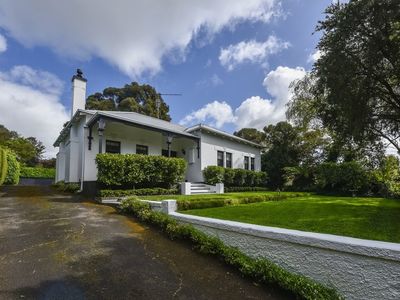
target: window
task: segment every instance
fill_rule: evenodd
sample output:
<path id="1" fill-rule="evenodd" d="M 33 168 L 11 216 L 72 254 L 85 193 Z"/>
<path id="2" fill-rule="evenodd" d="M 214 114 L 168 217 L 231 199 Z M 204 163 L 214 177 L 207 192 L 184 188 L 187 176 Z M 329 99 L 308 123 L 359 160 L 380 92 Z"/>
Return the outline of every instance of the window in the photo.
<path id="1" fill-rule="evenodd" d="M 249 158 L 250 157 L 246 156 L 244 158 L 244 169 L 248 170 L 249 168 Z"/>
<path id="2" fill-rule="evenodd" d="M 121 143 L 118 141 L 116 141 L 106 140 L 106 153 L 115 153 L 120 154 L 121 147 Z"/>
<path id="3" fill-rule="evenodd" d="M 136 145 L 136 154 L 148 155 L 148 146 L 142 145 Z"/>
<path id="4" fill-rule="evenodd" d="M 253 157 L 251 157 L 251 170 L 254 171 L 255 169 L 255 158 Z"/>
<path id="5" fill-rule="evenodd" d="M 226 156 L 226 168 L 232 168 L 232 153 L 228 153 L 227 151 Z"/>
<path id="6" fill-rule="evenodd" d="M 170 157 L 177 157 L 177 152 L 172 150 L 170 150 Z M 162 149 L 162 156 L 168 157 L 168 150 L 164 149 Z"/>
<path id="7" fill-rule="evenodd" d="M 217 165 L 223 167 L 224 167 L 224 152 L 220 151 L 217 151 Z"/>

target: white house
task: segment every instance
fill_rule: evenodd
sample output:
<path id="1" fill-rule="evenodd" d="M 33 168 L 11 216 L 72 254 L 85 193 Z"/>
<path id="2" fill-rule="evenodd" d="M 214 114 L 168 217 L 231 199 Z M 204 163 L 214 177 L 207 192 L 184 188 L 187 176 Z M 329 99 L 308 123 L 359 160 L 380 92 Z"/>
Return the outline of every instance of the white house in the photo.
<path id="1" fill-rule="evenodd" d="M 189 182 L 203 182 L 202 169 L 213 164 L 229 168 L 241 168 L 259 171 L 261 167 L 260 151 L 262 146 L 206 125 L 201 124 L 188 128 L 156 118 L 132 112 L 85 110 L 87 80 L 82 76 L 82 72 L 78 70 L 77 74 L 72 77 L 72 104 L 71 119 L 63 129 L 53 145 L 59 148 L 56 165 L 56 182 L 61 181 L 79 183 L 83 191 L 90 193 L 96 188 L 97 172 L 95 160 L 97 154 L 106 152 L 123 154 L 132 153 L 151 155 L 160 155 L 184 158 L 188 164 L 185 180 Z"/>

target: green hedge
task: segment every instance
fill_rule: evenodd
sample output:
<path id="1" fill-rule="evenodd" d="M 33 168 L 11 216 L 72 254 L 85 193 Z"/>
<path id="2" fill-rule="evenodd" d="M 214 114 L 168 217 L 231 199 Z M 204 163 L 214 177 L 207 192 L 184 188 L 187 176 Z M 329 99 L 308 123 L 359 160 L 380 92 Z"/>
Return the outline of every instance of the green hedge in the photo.
<path id="1" fill-rule="evenodd" d="M 186 168 L 186 161 L 181 158 L 171 158 L 160 156 L 155 156 L 132 154 L 98 154 L 96 160 L 98 171 L 98 181 L 103 185 L 107 187 L 140 188 L 161 187 L 170 188 L 179 182 L 183 181 Z"/>
<path id="2" fill-rule="evenodd" d="M 59 191 L 64 192 L 73 193 L 77 192 L 80 188 L 80 185 L 76 183 L 65 183 L 64 181 L 60 181 L 51 185 L 56 188 Z"/>
<path id="3" fill-rule="evenodd" d="M 178 194 L 178 189 L 174 189 L 154 188 L 145 188 L 141 189 L 121 190 L 100 190 L 100 192 L 99 196 L 102 197 L 118 197 L 135 196 L 156 195 L 169 195 Z"/>
<path id="4" fill-rule="evenodd" d="M 261 172 L 241 169 L 237 169 L 225 168 L 217 166 L 207 166 L 203 171 L 204 180 L 208 184 L 214 185 L 217 183 L 224 183 L 225 186 L 248 187 L 261 186 L 265 185 L 266 181 L 266 172 Z"/>
<path id="5" fill-rule="evenodd" d="M 1 147 L 0 148 L 0 184 L 1 186 L 4 182 L 7 175 L 7 154 L 5 149 Z"/>
<path id="6" fill-rule="evenodd" d="M 217 257 L 229 265 L 241 272 L 244 276 L 248 277 L 257 282 L 269 285 L 275 285 L 284 290 L 289 292 L 295 297 L 299 299 L 342 299 L 335 290 L 324 286 L 304 276 L 289 272 L 277 265 L 266 259 L 260 258 L 257 259 L 249 257 L 236 248 L 225 245 L 222 241 L 215 237 L 211 237 L 189 225 L 180 224 L 176 220 L 165 214 L 152 211 L 149 204 L 141 202 L 133 198 L 122 201 L 121 208 L 124 212 L 130 213 L 142 221 L 157 226 L 171 239 L 185 240 L 191 242 L 196 250 L 204 254 L 213 255 Z"/>
<path id="7" fill-rule="evenodd" d="M 20 173 L 20 164 L 17 160 L 15 153 L 10 150 L 6 150 L 7 166 L 7 173 L 6 177 L 4 181 L 4 184 L 11 185 L 15 185 L 19 183 Z"/>
<path id="8" fill-rule="evenodd" d="M 55 177 L 55 168 L 32 167 L 31 167 L 22 167 L 21 170 L 21 177 L 32 178 L 43 178 L 54 179 Z"/>
<path id="9" fill-rule="evenodd" d="M 238 187 L 233 186 L 231 187 L 225 187 L 224 190 L 226 193 L 233 192 L 258 192 L 265 191 L 269 191 L 271 190 L 265 187 L 248 187 L 250 186 Z"/>

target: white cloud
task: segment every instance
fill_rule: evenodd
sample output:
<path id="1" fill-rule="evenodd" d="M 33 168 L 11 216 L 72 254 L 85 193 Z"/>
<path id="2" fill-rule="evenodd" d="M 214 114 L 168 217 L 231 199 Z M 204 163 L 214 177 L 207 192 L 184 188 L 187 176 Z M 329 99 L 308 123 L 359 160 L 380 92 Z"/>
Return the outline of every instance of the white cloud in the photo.
<path id="1" fill-rule="evenodd" d="M 203 80 L 198 81 L 196 84 L 199 87 L 208 87 L 210 86 L 215 87 L 223 84 L 223 80 L 216 74 L 213 74 L 212 76 Z"/>
<path id="2" fill-rule="evenodd" d="M 220 128 L 226 123 L 230 123 L 234 121 L 233 111 L 230 105 L 224 101 L 223 102 L 215 101 L 207 104 L 200 109 L 188 115 L 183 119 L 180 122 L 181 125 L 187 125 L 196 123 L 201 122 L 208 122 L 212 126 L 216 126 L 214 127 Z"/>
<path id="3" fill-rule="evenodd" d="M 215 101 L 206 105 L 200 109 L 186 116 L 181 122 L 182 125 L 189 125 L 200 122 L 210 121 L 212 126 L 219 128 L 226 124 L 233 123 L 237 129 L 249 127 L 261 129 L 268 124 L 273 124 L 285 119 L 286 104 L 291 99 L 291 94 L 289 86 L 291 82 L 301 78 L 306 74 L 306 71 L 301 67 L 293 68 L 280 66 L 267 74 L 263 82 L 267 92 L 271 95 L 272 99 L 265 99 L 259 96 L 250 97 L 243 101 L 234 111 L 228 103 Z"/>
<path id="4" fill-rule="evenodd" d="M 316 51 L 310 54 L 307 60 L 308 63 L 313 63 L 315 62 L 322 56 L 322 52 L 320 50 L 316 50 Z"/>
<path id="5" fill-rule="evenodd" d="M 266 61 L 269 55 L 278 53 L 280 51 L 289 47 L 290 44 L 288 42 L 284 42 L 280 40 L 274 36 L 270 36 L 265 42 L 258 42 L 254 40 L 246 41 L 242 41 L 234 45 L 230 45 L 226 48 L 221 49 L 219 59 L 222 66 L 226 67 L 230 71 L 234 69 L 238 65 L 244 63 L 262 63 L 264 66 L 267 62 Z"/>
<path id="6" fill-rule="evenodd" d="M 61 55 L 81 59 L 88 59 L 93 56 L 101 57 L 131 76 L 137 76 L 145 72 L 155 73 L 161 70 L 162 58 L 172 53 L 183 55 L 189 43 L 200 32 L 206 32 L 210 37 L 225 27 L 232 27 L 236 24 L 244 21 L 259 22 L 267 22 L 273 17 L 280 14 L 280 7 L 276 0 L 231 0 L 228 5 L 226 0 L 182 1 L 166 1 L 152 0 L 144 1 L 116 0 L 112 2 L 107 1 L 89 0 L 83 1 L 79 0 L 59 1 L 55 6 L 53 0 L 46 0 L 26 2 L 11 0 L 2 0 L 0 4 L 0 26 L 7 31 L 9 35 L 26 46 L 48 46 Z"/>
<path id="7" fill-rule="evenodd" d="M 10 130 L 14 130 L 26 137 L 33 136 L 39 139 L 46 147 L 46 156 L 51 157 L 56 153 L 55 149 L 52 145 L 56 138 L 64 122 L 68 120 L 68 114 L 65 108 L 60 101 L 60 95 L 62 87 L 61 81 L 54 75 L 47 72 L 35 70 L 25 66 L 16 66 L 8 72 L 0 72 L 0 122 Z"/>
<path id="8" fill-rule="evenodd" d="M 7 41 L 4 36 L 0 34 L 0 53 L 5 52 L 7 49 Z"/>

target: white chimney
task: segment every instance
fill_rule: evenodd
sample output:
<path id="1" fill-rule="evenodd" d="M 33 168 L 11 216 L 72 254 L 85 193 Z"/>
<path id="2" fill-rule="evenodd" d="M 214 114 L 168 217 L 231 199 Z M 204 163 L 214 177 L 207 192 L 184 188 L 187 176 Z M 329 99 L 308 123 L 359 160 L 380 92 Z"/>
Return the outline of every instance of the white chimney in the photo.
<path id="1" fill-rule="evenodd" d="M 86 87 L 87 81 L 88 80 L 83 77 L 83 72 L 79 69 L 77 69 L 77 73 L 72 78 L 72 103 L 71 118 L 72 118 L 78 109 L 85 109 L 86 97 Z"/>

